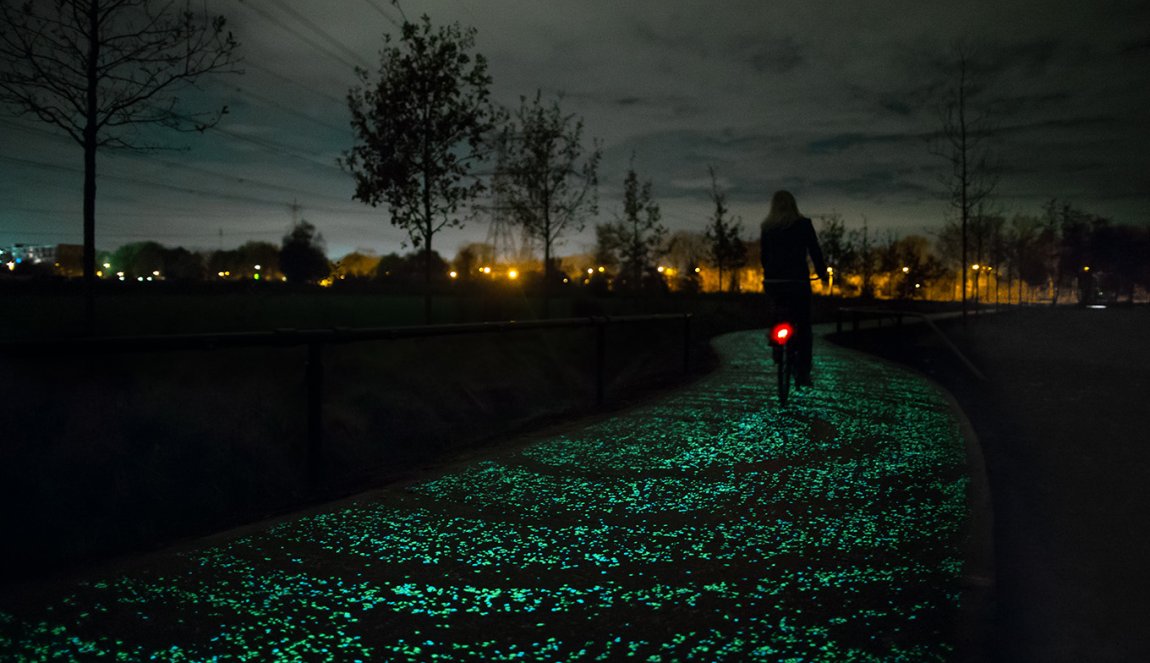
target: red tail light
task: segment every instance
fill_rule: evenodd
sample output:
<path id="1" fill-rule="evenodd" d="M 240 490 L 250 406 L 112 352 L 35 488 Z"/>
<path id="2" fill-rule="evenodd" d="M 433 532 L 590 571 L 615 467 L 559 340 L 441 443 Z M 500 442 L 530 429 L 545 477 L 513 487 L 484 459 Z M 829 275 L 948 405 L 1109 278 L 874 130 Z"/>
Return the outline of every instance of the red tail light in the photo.
<path id="1" fill-rule="evenodd" d="M 793 327 L 788 323 L 783 322 L 774 326 L 771 332 L 771 338 L 776 344 L 784 345 L 790 340 L 793 335 Z"/>

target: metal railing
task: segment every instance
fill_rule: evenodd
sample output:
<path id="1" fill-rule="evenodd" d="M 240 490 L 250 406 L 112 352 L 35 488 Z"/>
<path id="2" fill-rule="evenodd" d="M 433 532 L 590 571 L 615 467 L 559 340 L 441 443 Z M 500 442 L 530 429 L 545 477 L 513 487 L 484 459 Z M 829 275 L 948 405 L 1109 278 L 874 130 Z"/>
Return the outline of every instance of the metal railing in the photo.
<path id="1" fill-rule="evenodd" d="M 948 350 L 979 380 L 986 380 L 985 376 L 965 355 L 955 344 L 935 323 L 935 317 L 954 317 L 954 313 L 938 315 L 933 315 L 917 312 L 894 309 L 886 309 L 878 307 L 841 307 L 837 309 L 836 320 L 836 333 L 842 335 L 844 318 L 850 316 L 852 333 L 858 333 L 862 320 L 873 320 L 878 328 L 882 328 L 884 320 L 892 321 L 896 327 L 901 327 L 905 318 L 912 318 L 920 320 L 934 332 Z"/>
<path id="2" fill-rule="evenodd" d="M 597 406 L 604 405 L 607 338 L 606 330 L 610 325 L 650 322 L 680 321 L 682 337 L 682 371 L 687 374 L 690 366 L 690 314 L 653 314 L 615 317 L 602 316 L 546 320 L 490 322 L 377 328 L 285 329 L 259 332 L 38 339 L 0 341 L 0 354 L 26 357 L 33 354 L 77 355 L 207 350 L 253 347 L 291 347 L 306 346 L 305 382 L 306 386 L 307 460 L 312 485 L 317 485 L 323 475 L 323 414 L 324 346 L 362 342 L 479 334 L 495 334 L 552 329 L 595 328 L 595 401 Z"/>

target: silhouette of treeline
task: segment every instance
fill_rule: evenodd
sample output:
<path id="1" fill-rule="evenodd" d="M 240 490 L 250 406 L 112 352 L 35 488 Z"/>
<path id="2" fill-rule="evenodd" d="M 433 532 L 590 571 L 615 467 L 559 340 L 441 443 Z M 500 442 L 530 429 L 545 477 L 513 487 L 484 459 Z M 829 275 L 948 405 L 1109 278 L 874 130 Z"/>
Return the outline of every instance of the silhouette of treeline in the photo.
<path id="1" fill-rule="evenodd" d="M 1150 290 L 1150 227 L 1118 223 L 1065 202 L 1050 200 L 1038 214 L 979 214 L 969 222 L 968 297 L 1003 303 L 1052 302 L 1088 302 L 1100 297 L 1132 301 Z M 425 252 L 379 254 L 361 249 L 330 261 L 322 237 L 309 222 L 294 227 L 279 245 L 253 240 L 234 249 L 208 251 L 166 247 L 154 241 L 135 242 L 101 254 L 105 280 L 251 281 L 260 280 L 299 283 L 389 284 L 414 291 L 424 286 Z M 587 288 L 596 293 L 755 292 L 761 289 L 758 239 L 737 237 L 742 249 L 741 263 L 729 264 L 720 283 L 715 237 L 704 231 L 666 231 L 655 224 L 628 235 L 625 223 L 597 224 L 594 253 L 556 258 L 555 277 L 558 286 Z M 834 277 L 829 291 L 814 283 L 817 292 L 848 297 L 956 300 L 961 286 L 961 230 L 957 220 L 946 223 L 935 233 L 899 235 L 889 230 L 872 232 L 864 218 L 861 227 L 848 229 L 841 213 L 819 216 L 819 237 Z M 475 242 L 462 245 L 450 261 L 433 251 L 430 257 L 434 283 L 506 283 L 513 271 L 520 286 L 536 284 L 543 278 L 542 262 L 527 255 L 511 262 L 498 260 L 492 244 Z M 67 269 L 25 263 L 7 274 L 33 276 L 67 275 Z"/>
<path id="2" fill-rule="evenodd" d="M 829 264 L 835 271 L 834 291 L 849 296 L 948 300 L 960 298 L 962 270 L 968 270 L 967 298 L 1006 303 L 1089 301 L 1099 297 L 1133 299 L 1150 289 L 1150 227 L 1117 222 L 1064 201 L 1050 200 L 1038 214 L 975 214 L 969 219 L 967 264 L 963 265 L 960 221 L 950 220 L 930 236 L 917 234 L 900 236 L 890 230 L 871 234 L 865 219 L 861 228 L 848 230 L 840 214 L 821 216 L 820 239 Z"/>

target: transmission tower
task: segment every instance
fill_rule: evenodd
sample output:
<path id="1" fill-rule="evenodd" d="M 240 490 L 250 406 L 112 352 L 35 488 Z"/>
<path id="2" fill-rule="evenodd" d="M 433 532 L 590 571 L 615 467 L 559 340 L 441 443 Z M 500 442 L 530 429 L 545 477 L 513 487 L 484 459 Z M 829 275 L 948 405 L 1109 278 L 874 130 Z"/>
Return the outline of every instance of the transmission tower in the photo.
<path id="1" fill-rule="evenodd" d="M 517 228 L 503 193 L 504 186 L 502 168 L 504 161 L 501 149 L 492 183 L 492 203 L 490 209 L 491 219 L 486 239 L 486 243 L 492 247 L 494 254 L 494 262 L 498 264 L 515 265 L 524 265 L 534 257 L 534 243 L 532 238 L 524 227 Z"/>

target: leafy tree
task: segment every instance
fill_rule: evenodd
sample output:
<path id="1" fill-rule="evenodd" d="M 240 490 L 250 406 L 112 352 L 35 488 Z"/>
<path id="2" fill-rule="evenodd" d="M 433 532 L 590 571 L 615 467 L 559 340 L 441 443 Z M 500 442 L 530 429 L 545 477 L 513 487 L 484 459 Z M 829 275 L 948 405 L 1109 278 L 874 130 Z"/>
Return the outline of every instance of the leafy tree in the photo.
<path id="1" fill-rule="evenodd" d="M 544 103 L 539 91 L 532 101 L 522 96 L 520 107 L 505 127 L 500 140 L 498 193 L 509 209 L 514 221 L 543 246 L 545 297 L 555 277 L 553 252 L 556 242 L 568 231 L 582 231 L 585 217 L 597 212 L 597 168 L 602 154 L 597 144 L 588 152 L 583 144 L 583 120 L 563 113 L 557 101 Z"/>
<path id="2" fill-rule="evenodd" d="M 1124 289 L 1127 293 L 1129 302 L 1133 303 L 1135 290 L 1138 285 L 1146 286 L 1150 280 L 1150 228 L 1140 228 L 1129 225 L 1109 225 L 1098 228 L 1093 239 L 1094 247 L 1094 260 L 1099 270 L 1113 272 L 1116 282 L 1117 296 Z"/>
<path id="3" fill-rule="evenodd" d="M 242 278 L 253 278 L 258 272 L 262 279 L 277 280 L 283 275 L 279 266 L 280 248 L 271 242 L 261 241 L 247 241 L 235 250 L 238 263 L 230 271 Z"/>
<path id="4" fill-rule="evenodd" d="M 929 240 L 925 236 L 911 234 L 895 240 L 891 249 L 893 259 L 889 264 L 893 265 L 891 273 L 894 286 L 892 291 L 901 298 L 908 299 L 921 296 L 925 286 L 943 277 L 946 271 L 943 265 L 933 254 Z"/>
<path id="5" fill-rule="evenodd" d="M 725 269 L 731 276 L 732 290 L 738 285 L 735 275 L 737 269 L 746 263 L 746 247 L 741 239 L 742 222 L 740 217 L 729 217 L 729 210 L 725 204 L 725 194 L 720 190 L 713 167 L 709 167 L 712 184 L 711 198 L 715 206 L 715 210 L 705 231 L 705 236 L 709 245 L 710 256 L 718 272 L 719 292 L 723 290 L 723 276 Z"/>
<path id="6" fill-rule="evenodd" d="M 177 247 L 169 249 L 165 248 L 163 252 L 163 265 L 161 273 L 165 279 L 183 281 L 202 281 L 205 273 L 205 266 L 201 256 L 182 247 Z"/>
<path id="7" fill-rule="evenodd" d="M 1022 303 L 1022 283 L 1034 286 L 1045 283 L 1049 278 L 1038 250 L 1038 242 L 1042 227 L 1042 220 L 1036 217 L 1016 213 L 1011 219 L 1005 231 L 1005 239 L 1007 262 L 1008 292 L 1011 288 L 1011 284 L 1016 278 L 1018 282 L 1018 303 Z"/>
<path id="8" fill-rule="evenodd" d="M 225 18 L 179 9 L 175 3 L 146 0 L 61 0 L 22 3 L 0 0 L 0 102 L 58 128 L 83 148 L 83 265 L 85 288 L 85 318 L 89 333 L 94 332 L 95 300 L 95 213 L 97 152 L 102 148 L 147 149 L 138 129 L 149 126 L 203 130 L 217 122 L 223 112 L 191 118 L 176 112 L 181 92 L 204 74 L 233 71 L 237 42 L 225 28 Z"/>
<path id="9" fill-rule="evenodd" d="M 419 282 L 424 274 L 426 265 L 431 263 L 433 271 L 433 280 L 443 280 L 448 270 L 448 265 L 441 255 L 433 251 L 428 255 L 424 250 L 403 255 L 392 253 L 381 257 L 376 272 L 377 279 L 399 284 L 409 284 Z"/>
<path id="10" fill-rule="evenodd" d="M 381 261 L 380 257 L 372 252 L 357 250 L 346 255 L 334 264 L 333 275 L 341 279 L 349 278 L 355 280 L 366 280 L 375 277 L 377 269 Z"/>
<path id="11" fill-rule="evenodd" d="M 688 231 L 677 231 L 670 236 L 667 242 L 666 259 L 676 271 L 676 282 L 680 290 L 693 293 L 699 291 L 701 285 L 700 280 L 699 269 L 709 254 L 709 248 L 707 239 L 703 233 Z"/>
<path id="12" fill-rule="evenodd" d="M 595 225 L 596 244 L 592 258 L 595 265 L 604 267 L 613 274 L 617 273 L 621 262 L 619 253 L 622 242 L 617 224 L 609 223 Z"/>
<path id="13" fill-rule="evenodd" d="M 164 270 L 164 247 L 155 241 L 143 241 L 123 245 L 113 252 L 111 262 L 117 272 L 123 272 L 126 278 L 131 279 L 150 276 L 154 272 Z"/>
<path id="14" fill-rule="evenodd" d="M 234 279 L 252 279 L 258 272 L 262 279 L 278 280 L 282 275 L 279 265 L 281 247 L 269 242 L 261 241 L 249 241 L 235 249 L 213 251 L 207 259 L 207 270 L 210 275 L 225 274 Z M 260 270 L 254 269 L 258 265 Z"/>
<path id="15" fill-rule="evenodd" d="M 661 216 L 659 205 L 653 200 L 650 181 L 640 182 L 634 167 L 634 155 L 624 180 L 623 216 L 602 229 L 597 227 L 597 245 L 611 248 L 610 254 L 618 256 L 625 282 L 630 289 L 640 289 L 645 275 L 653 271 L 654 264 L 659 258 L 667 230 L 660 222 Z"/>
<path id="16" fill-rule="evenodd" d="M 488 98 L 491 81 L 484 56 L 473 53 L 476 31 L 454 24 L 435 29 L 425 14 L 419 24 L 405 21 L 397 44 L 387 34 L 374 81 L 367 70 L 356 69 L 361 84 L 349 91 L 348 98 L 357 144 L 343 155 L 342 165 L 353 174 L 356 186 L 355 198 L 373 206 L 387 202 L 392 224 L 406 230 L 414 246 L 423 252 L 425 284 L 430 284 L 435 266 L 432 261 L 432 239 L 439 230 L 463 226 L 456 213 L 461 205 L 477 196 L 484 188 L 479 178 L 471 179 L 473 163 L 483 155 L 486 135 L 494 129 L 499 116 Z M 425 318 L 431 322 L 431 294 L 425 291 Z"/>
<path id="17" fill-rule="evenodd" d="M 468 280 L 473 279 L 481 267 L 492 265 L 495 259 L 495 247 L 490 244 L 473 242 L 464 245 L 459 248 L 452 264 L 461 279 Z"/>
<path id="18" fill-rule="evenodd" d="M 280 268 L 288 281 L 293 283 L 306 282 L 317 282 L 327 277 L 330 272 L 330 266 L 325 254 L 325 242 L 314 226 L 305 220 L 301 220 L 283 239 L 279 259 Z"/>

